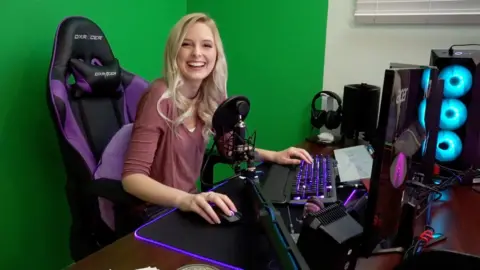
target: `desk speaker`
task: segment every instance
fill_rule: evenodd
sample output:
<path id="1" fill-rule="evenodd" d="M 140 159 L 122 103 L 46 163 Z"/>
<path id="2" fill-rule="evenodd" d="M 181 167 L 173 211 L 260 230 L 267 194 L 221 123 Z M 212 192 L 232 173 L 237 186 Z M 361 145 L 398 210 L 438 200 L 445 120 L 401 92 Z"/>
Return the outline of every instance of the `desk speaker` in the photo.
<path id="1" fill-rule="evenodd" d="M 439 78 L 444 80 L 444 91 L 441 109 L 438 138 L 435 153 L 435 159 L 437 163 L 450 168 L 463 171 L 471 167 L 478 167 L 480 162 L 479 157 L 480 150 L 479 146 L 480 124 L 478 117 L 480 113 L 480 50 L 448 51 L 450 50 L 431 50 L 430 65 L 435 66 L 439 69 Z"/>
<path id="2" fill-rule="evenodd" d="M 378 115 L 380 96 L 380 87 L 363 83 L 359 84 L 353 84 L 344 86 L 343 98 L 341 131 L 343 136 L 348 139 L 354 139 L 358 137 L 358 133 L 364 132 L 364 140 L 371 141 L 375 133 L 377 126 Z"/>

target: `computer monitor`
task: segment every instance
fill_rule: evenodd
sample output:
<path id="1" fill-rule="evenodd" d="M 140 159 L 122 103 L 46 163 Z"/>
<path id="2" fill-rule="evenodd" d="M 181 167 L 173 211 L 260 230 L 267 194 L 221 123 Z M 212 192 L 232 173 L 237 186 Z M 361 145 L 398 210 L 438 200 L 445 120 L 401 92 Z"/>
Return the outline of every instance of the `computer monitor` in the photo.
<path id="1" fill-rule="evenodd" d="M 435 150 L 443 88 L 442 81 L 438 81 L 438 70 L 434 67 L 423 67 L 406 65 L 398 68 L 386 69 L 385 74 L 376 138 L 373 143 L 374 153 L 374 158 L 369 186 L 369 192 L 364 225 L 364 231 L 361 252 L 362 256 L 368 256 L 378 253 L 401 251 L 411 244 L 413 236 L 413 223 L 415 211 L 406 202 L 404 197 L 405 181 L 412 178 L 415 173 L 420 173 L 430 180 L 433 171 Z M 414 160 L 419 160 L 419 166 L 412 166 Z"/>
<path id="2" fill-rule="evenodd" d="M 266 199 L 258 182 L 253 179 L 245 179 L 246 189 L 248 197 L 250 197 L 254 210 L 256 213 L 260 224 L 268 239 L 271 249 L 273 249 L 276 261 L 269 267 L 275 267 L 271 269 L 299 270 L 308 270 L 310 269 L 307 263 L 301 254 L 289 232 L 287 229 L 279 211 L 275 208 L 271 202 Z"/>
<path id="3" fill-rule="evenodd" d="M 423 178 L 422 183 L 429 185 L 433 184 L 433 169 L 435 162 L 435 155 L 440 127 L 439 129 L 440 115 L 439 111 L 442 107 L 442 101 L 444 86 L 444 81 L 439 78 L 439 72 L 438 68 L 433 66 L 398 63 L 390 63 L 390 69 L 422 69 L 421 87 L 424 92 L 424 98 L 418 106 L 417 117 L 418 115 L 421 126 L 427 131 L 426 139 L 422 146 L 422 151 L 418 151 L 412 158 L 413 171 L 423 173 Z M 431 89 L 436 89 L 432 94 Z M 429 103 L 429 106 L 427 110 L 427 103 Z"/>

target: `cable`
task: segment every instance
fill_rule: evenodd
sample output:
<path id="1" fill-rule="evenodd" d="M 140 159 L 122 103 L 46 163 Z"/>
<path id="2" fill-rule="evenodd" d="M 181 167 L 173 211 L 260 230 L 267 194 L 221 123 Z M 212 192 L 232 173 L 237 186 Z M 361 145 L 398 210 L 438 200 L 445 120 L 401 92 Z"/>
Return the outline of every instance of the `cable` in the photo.
<path id="1" fill-rule="evenodd" d="M 424 244 L 428 244 L 428 243 L 432 238 L 433 240 L 433 236 L 434 232 L 433 229 L 428 229 L 426 230 L 420 234 L 419 239 L 423 241 L 424 242 L 426 243 Z"/>
<path id="2" fill-rule="evenodd" d="M 415 187 L 407 194 L 416 200 L 416 204 L 422 206 L 425 204 L 423 209 L 417 212 L 417 218 L 423 214 L 430 206 L 433 203 L 441 199 L 442 195 L 442 191 L 444 191 L 463 181 L 463 177 L 470 175 L 474 173 L 480 174 L 480 173 L 473 169 L 469 169 L 465 171 L 461 171 L 449 168 L 443 165 L 437 164 L 441 169 L 446 171 L 452 176 L 448 177 L 443 177 L 441 184 L 434 184 L 428 185 L 423 183 L 423 178 L 416 181 L 406 181 L 406 184 Z M 437 195 L 432 199 L 430 199 L 430 194 L 433 193 Z M 419 177 L 422 178 L 421 174 Z"/>
<path id="3" fill-rule="evenodd" d="M 413 256 L 415 256 L 419 254 L 423 251 L 423 247 L 425 247 L 434 237 L 435 231 L 432 227 L 428 226 L 426 226 L 424 231 L 417 237 L 413 240 L 411 245 L 406 251 L 404 256 L 404 260 L 406 260 Z"/>
<path id="4" fill-rule="evenodd" d="M 289 221 L 289 225 L 291 234 L 293 235 L 295 233 L 294 228 L 293 222 L 292 221 L 290 209 L 289 205 L 287 205 L 287 210 Z"/>
<path id="5" fill-rule="evenodd" d="M 418 238 L 417 243 L 416 243 L 413 251 L 417 254 L 422 252 L 423 248 L 424 247 L 429 243 L 432 238 L 433 240 L 434 229 L 430 227 L 427 227 L 425 231 L 421 233 L 419 237 Z"/>
<path id="6" fill-rule="evenodd" d="M 448 48 L 448 52 L 449 56 L 453 56 L 454 52 L 454 47 L 459 47 L 474 46 L 480 46 L 480 44 L 457 44 L 455 45 L 451 45 L 449 49 Z"/>
<path id="7" fill-rule="evenodd" d="M 413 181 L 409 180 L 405 182 L 407 186 L 412 187 L 408 193 L 408 197 L 414 199 L 413 203 L 417 206 L 421 206 L 425 205 L 422 210 L 417 212 L 416 218 L 420 217 L 428 208 L 430 204 L 441 199 L 442 195 L 441 191 L 436 186 L 432 186 L 426 185 L 418 181 Z M 430 196 L 432 193 L 438 195 L 430 201 Z"/>
<path id="8" fill-rule="evenodd" d="M 207 153 L 207 157 L 205 161 L 203 166 L 202 167 L 200 174 L 200 180 L 201 184 L 207 186 L 214 185 L 213 180 L 212 183 L 207 183 L 203 181 L 203 175 L 206 167 L 210 159 L 211 154 L 213 153 L 213 149 L 214 149 L 215 144 L 214 142 Z"/>

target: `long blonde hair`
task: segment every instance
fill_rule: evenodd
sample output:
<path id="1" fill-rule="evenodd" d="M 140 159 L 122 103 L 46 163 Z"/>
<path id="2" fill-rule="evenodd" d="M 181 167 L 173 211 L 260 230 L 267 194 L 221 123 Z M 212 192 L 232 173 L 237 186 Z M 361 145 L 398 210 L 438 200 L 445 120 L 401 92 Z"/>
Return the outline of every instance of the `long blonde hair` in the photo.
<path id="1" fill-rule="evenodd" d="M 177 134 L 176 129 L 188 117 L 192 115 L 193 111 L 188 99 L 181 94 L 178 90 L 183 82 L 176 61 L 178 52 L 189 28 L 194 24 L 198 22 L 206 24 L 212 31 L 217 52 L 217 57 L 214 69 L 203 81 L 199 90 L 197 106 L 197 113 L 199 118 L 204 124 L 202 132 L 203 136 L 206 142 L 212 133 L 212 120 L 213 114 L 222 98 L 226 98 L 227 70 L 227 66 L 223 46 L 218 29 L 213 19 L 202 13 L 192 13 L 185 16 L 179 20 L 170 32 L 166 45 L 164 56 L 164 77 L 167 86 L 167 90 L 160 98 L 157 104 L 157 110 L 161 117 L 165 119 L 170 125 L 173 131 Z M 174 106 L 178 113 L 176 119 L 170 119 L 161 112 L 160 107 L 160 103 L 164 100 L 170 98 L 173 102 Z"/>

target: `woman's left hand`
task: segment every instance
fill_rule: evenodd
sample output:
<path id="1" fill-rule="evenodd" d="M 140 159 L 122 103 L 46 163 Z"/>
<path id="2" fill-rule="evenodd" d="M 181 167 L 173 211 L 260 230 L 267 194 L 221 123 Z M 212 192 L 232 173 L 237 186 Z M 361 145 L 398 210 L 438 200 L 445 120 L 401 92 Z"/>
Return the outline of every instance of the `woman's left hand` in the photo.
<path id="1" fill-rule="evenodd" d="M 313 160 L 311 156 L 306 150 L 299 148 L 293 147 L 289 148 L 279 152 L 276 152 L 274 155 L 273 162 L 283 165 L 292 165 L 299 164 L 302 160 L 308 163 L 312 163 L 314 161 Z"/>

